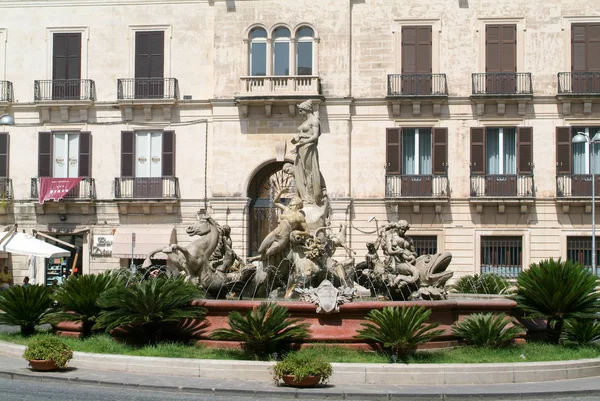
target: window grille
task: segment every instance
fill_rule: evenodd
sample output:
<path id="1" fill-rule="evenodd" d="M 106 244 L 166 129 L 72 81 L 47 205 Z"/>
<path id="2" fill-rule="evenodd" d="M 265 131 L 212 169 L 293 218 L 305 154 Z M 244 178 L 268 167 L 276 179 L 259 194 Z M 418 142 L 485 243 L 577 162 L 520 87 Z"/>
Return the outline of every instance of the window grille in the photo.
<path id="1" fill-rule="evenodd" d="M 410 236 L 413 241 L 416 252 L 418 256 L 432 254 L 437 254 L 437 236 L 433 235 L 434 236 L 426 236 Z"/>
<path id="2" fill-rule="evenodd" d="M 580 264 L 589 269 L 592 269 L 592 241 L 591 236 L 569 236 L 567 239 L 567 259 Z M 600 253 L 598 238 L 596 236 L 596 261 L 598 261 L 598 256 Z M 598 267 L 597 270 L 594 274 L 598 274 Z"/>
<path id="3" fill-rule="evenodd" d="M 522 237 L 518 236 L 485 236 L 481 238 L 481 274 L 494 273 L 506 278 L 516 278 L 522 269 Z"/>

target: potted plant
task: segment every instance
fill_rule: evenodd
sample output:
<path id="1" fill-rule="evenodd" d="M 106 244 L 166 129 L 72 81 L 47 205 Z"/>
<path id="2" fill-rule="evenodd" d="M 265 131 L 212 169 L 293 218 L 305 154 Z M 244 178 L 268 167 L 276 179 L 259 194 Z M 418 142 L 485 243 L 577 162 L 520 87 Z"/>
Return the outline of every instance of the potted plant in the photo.
<path id="1" fill-rule="evenodd" d="M 30 342 L 23 355 L 26 360 L 28 360 L 32 369 L 38 371 L 52 371 L 60 368 L 64 368 L 69 360 L 73 358 L 73 352 L 71 348 L 55 337 L 44 337 L 34 339 Z"/>
<path id="2" fill-rule="evenodd" d="M 311 387 L 321 383 L 326 383 L 333 372 L 332 367 L 330 363 L 318 357 L 300 352 L 293 352 L 288 354 L 280 361 L 273 366 L 274 380 L 278 385 L 281 379 L 286 384 L 290 386 L 301 387 Z"/>

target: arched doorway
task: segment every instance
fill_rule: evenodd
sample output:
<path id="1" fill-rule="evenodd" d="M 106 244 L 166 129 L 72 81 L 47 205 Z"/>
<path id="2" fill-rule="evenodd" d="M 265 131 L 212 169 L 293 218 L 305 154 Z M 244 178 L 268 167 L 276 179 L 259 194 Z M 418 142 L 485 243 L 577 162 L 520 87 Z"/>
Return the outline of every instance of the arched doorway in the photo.
<path id="1" fill-rule="evenodd" d="M 280 199 L 281 203 L 286 204 L 290 201 L 295 192 L 293 184 L 293 177 L 283 172 L 282 168 L 287 161 L 269 163 L 258 171 L 251 180 L 248 190 L 248 197 L 251 199 L 249 211 L 249 220 L 248 252 L 249 256 L 257 255 L 259 246 L 266 235 L 278 225 L 279 209 L 274 206 L 273 202 L 277 195 L 283 193 Z"/>

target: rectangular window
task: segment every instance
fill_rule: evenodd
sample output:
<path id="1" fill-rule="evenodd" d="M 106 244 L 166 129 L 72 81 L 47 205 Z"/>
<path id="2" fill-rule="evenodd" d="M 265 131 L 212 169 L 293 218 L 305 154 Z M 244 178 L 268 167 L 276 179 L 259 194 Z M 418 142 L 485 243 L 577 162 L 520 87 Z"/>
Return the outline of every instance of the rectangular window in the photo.
<path id="1" fill-rule="evenodd" d="M 592 236 L 567 236 L 567 259 L 580 264 L 588 268 L 592 267 Z M 596 261 L 598 261 L 598 256 L 600 253 L 598 238 L 596 238 Z"/>
<path id="2" fill-rule="evenodd" d="M 495 273 L 507 278 L 515 278 L 522 270 L 522 236 L 481 236 L 481 273 Z"/>
<path id="3" fill-rule="evenodd" d="M 174 176 L 175 156 L 175 136 L 173 131 L 123 131 L 121 139 L 121 177 L 137 177 L 141 178 Z"/>
<path id="4" fill-rule="evenodd" d="M 590 156 L 590 148 L 587 143 L 572 143 L 572 156 L 573 174 L 592 174 L 592 166 L 595 174 L 600 173 L 600 144 L 596 143 L 591 143 L 591 149 L 592 153 Z M 572 137 L 579 133 L 583 133 L 589 137 L 587 138 L 593 138 L 596 133 L 600 131 L 600 127 L 573 127 L 572 132 Z"/>
<path id="5" fill-rule="evenodd" d="M 412 129 L 402 129 L 402 158 L 403 174 L 408 175 L 427 175 L 432 174 L 432 138 L 431 129 L 416 128 Z"/>
<path id="6" fill-rule="evenodd" d="M 81 33 L 53 33 L 53 48 L 52 99 L 80 99 L 81 61 Z"/>
<path id="7" fill-rule="evenodd" d="M 136 148 L 135 177 L 162 177 L 162 164 L 161 160 L 162 150 L 162 132 L 136 132 Z"/>
<path id="8" fill-rule="evenodd" d="M 502 174 L 516 174 L 517 166 L 516 160 L 517 146 L 516 130 L 513 128 L 488 128 L 486 131 L 486 159 L 487 173 L 491 175 Z"/>
<path id="9" fill-rule="evenodd" d="M 313 42 L 301 42 L 301 41 L 297 43 L 297 57 L 296 61 L 297 65 L 297 75 L 313 75 Z"/>
<path id="10" fill-rule="evenodd" d="M 289 42 L 274 42 L 274 76 L 285 76 L 289 75 L 289 53 L 290 49 Z"/>
<path id="11" fill-rule="evenodd" d="M 164 98 L 164 31 L 137 31 L 135 37 L 135 98 Z"/>
<path id="12" fill-rule="evenodd" d="M 253 42 L 251 45 L 251 76 L 266 76 L 266 43 L 260 43 Z"/>
<path id="13" fill-rule="evenodd" d="M 53 138 L 53 177 L 58 178 L 75 178 L 79 176 L 79 133 L 54 133 Z"/>
<path id="14" fill-rule="evenodd" d="M 438 253 L 437 246 L 437 236 L 433 235 L 433 236 L 418 235 L 420 236 L 411 236 L 416 252 L 418 256 L 425 255 L 432 255 Z"/>
<path id="15" fill-rule="evenodd" d="M 38 177 L 70 178 L 83 177 L 90 177 L 91 169 L 91 136 L 89 132 L 40 132 L 38 143 Z"/>

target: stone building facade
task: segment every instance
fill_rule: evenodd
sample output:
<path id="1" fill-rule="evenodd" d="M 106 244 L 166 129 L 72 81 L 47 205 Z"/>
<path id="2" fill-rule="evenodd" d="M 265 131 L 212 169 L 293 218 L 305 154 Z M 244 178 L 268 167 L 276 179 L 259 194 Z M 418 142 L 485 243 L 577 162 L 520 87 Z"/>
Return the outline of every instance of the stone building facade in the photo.
<path id="1" fill-rule="evenodd" d="M 301 121 L 295 106 L 312 98 L 321 120 L 319 147 L 322 171 L 332 205 L 332 225 L 348 224 L 347 243 L 361 261 L 366 242 L 374 239 L 376 223 L 405 219 L 420 251 L 451 251 L 455 276 L 491 271 L 512 277 L 529 264 L 548 257 L 572 258 L 591 264 L 592 165 L 600 166 L 599 150 L 571 140 L 580 131 L 593 138 L 600 125 L 600 4 L 571 0 L 511 0 L 501 4 L 488 0 L 239 0 L 0 0 L 0 112 L 15 116 L 15 126 L 0 126 L 0 175 L 4 173 L 0 225 L 13 226 L 60 246 L 74 245 L 71 259 L 58 262 L 91 273 L 126 265 L 149 248 L 171 241 L 190 242 L 184 228 L 195 222 L 198 214 L 209 213 L 220 223 L 231 225 L 234 248 L 241 256 L 249 255 L 276 217 L 270 206 L 269 187 L 284 161 L 292 160 L 290 140 Z M 84 177 L 78 187 L 60 202 L 38 202 L 41 178 Z M 42 283 L 47 263 L 13 255 L 6 258 L 18 281 L 33 271 Z"/>

